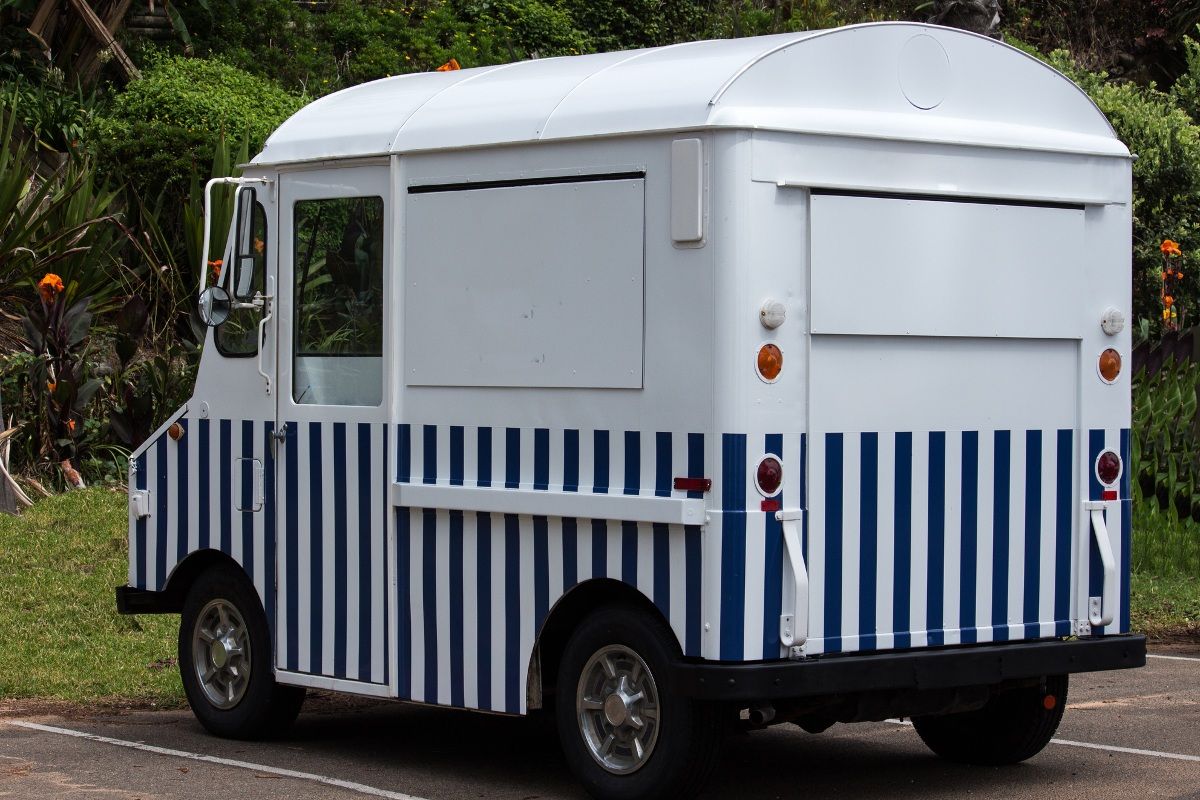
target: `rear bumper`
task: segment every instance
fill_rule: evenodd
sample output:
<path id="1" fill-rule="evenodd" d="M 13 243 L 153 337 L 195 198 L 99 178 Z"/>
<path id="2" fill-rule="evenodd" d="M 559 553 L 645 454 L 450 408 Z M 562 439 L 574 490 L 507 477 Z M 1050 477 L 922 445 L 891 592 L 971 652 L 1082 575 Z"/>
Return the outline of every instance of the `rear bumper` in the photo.
<path id="1" fill-rule="evenodd" d="M 998 684 L 1007 681 L 1051 675 L 1141 667 L 1146 663 L 1146 638 L 1141 635 L 1119 635 L 1093 639 L 1037 641 L 951 647 L 889 653 L 823 655 L 803 660 L 744 663 L 697 662 L 677 664 L 674 675 L 674 690 L 683 695 L 716 700 L 739 701 L 774 700 L 881 690 L 927 690 Z"/>
<path id="2" fill-rule="evenodd" d="M 139 614 L 158 614 L 179 612 L 178 606 L 166 592 L 158 592 L 134 588 L 126 585 L 115 587 L 117 612 L 124 615 Z"/>

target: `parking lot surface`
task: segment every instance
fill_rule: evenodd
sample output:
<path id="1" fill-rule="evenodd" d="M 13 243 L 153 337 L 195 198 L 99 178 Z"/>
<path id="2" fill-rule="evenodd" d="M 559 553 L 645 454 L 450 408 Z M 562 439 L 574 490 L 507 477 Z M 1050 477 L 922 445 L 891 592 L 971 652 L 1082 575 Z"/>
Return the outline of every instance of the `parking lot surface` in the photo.
<path id="1" fill-rule="evenodd" d="M 378 702 L 340 702 L 321 696 L 307 706 L 289 737 L 283 741 L 252 743 L 221 740 L 205 734 L 188 711 L 103 713 L 12 705 L 0 713 L 0 798 L 158 800 L 204 797 L 275 798 L 380 798 L 427 800 L 482 797 L 523 799 L 584 797 L 565 767 L 550 726 L 542 718 L 517 719 Z M 788 724 L 731 736 L 705 797 L 774 798 L 798 797 L 943 798 L 1196 798 L 1200 800 L 1200 650 L 1177 649 L 1153 655 L 1146 669 L 1074 676 L 1067 711 L 1055 741 L 1028 763 L 1006 768 L 972 768 L 945 763 L 928 752 L 910 725 L 893 723 L 841 725 L 814 736 Z"/>

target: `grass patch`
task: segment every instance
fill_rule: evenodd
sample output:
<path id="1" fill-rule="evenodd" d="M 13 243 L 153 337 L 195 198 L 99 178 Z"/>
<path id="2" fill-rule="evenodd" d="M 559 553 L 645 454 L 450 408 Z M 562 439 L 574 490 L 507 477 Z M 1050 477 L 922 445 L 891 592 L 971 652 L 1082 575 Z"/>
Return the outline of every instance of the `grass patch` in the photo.
<path id="1" fill-rule="evenodd" d="M 116 614 L 114 587 L 127 582 L 126 498 L 123 491 L 91 489 L 70 492 L 41 501 L 18 517 L 0 514 L 0 669 L 0 697 L 54 699 L 88 703 L 116 699 L 173 706 L 183 703 L 183 691 L 175 662 L 178 618 L 172 615 L 127 617 Z"/>
<path id="2" fill-rule="evenodd" d="M 1131 626 L 1136 631 L 1143 632 L 1154 638 L 1200 637 L 1200 577 L 1184 575 L 1157 576 L 1134 572 L 1131 579 Z"/>
<path id="3" fill-rule="evenodd" d="M 1161 510 L 1154 498 L 1133 501 L 1133 569 L 1135 573 L 1166 576 L 1200 576 L 1200 524 L 1188 517 L 1181 518 L 1174 510 Z"/>

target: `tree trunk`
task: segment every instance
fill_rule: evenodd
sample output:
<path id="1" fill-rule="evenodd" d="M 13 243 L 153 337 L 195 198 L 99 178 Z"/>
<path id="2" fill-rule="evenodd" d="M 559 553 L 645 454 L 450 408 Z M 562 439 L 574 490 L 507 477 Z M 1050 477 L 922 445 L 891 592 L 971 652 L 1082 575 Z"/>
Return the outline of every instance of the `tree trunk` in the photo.
<path id="1" fill-rule="evenodd" d="M 933 11 L 929 22 L 959 28 L 994 38 L 1000 38 L 1000 0 L 935 0 Z"/>

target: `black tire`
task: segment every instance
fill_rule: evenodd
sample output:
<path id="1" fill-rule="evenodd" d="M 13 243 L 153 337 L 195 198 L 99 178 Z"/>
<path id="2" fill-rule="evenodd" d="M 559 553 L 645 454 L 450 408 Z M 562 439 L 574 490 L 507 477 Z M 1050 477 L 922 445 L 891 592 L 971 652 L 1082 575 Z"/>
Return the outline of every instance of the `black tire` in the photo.
<path id="1" fill-rule="evenodd" d="M 179 665 L 186 696 L 196 717 L 207 730 L 218 736 L 237 739 L 258 739 L 282 734 L 292 725 L 305 699 L 305 688 L 280 685 L 274 679 L 272 643 L 264 611 L 254 588 L 241 572 L 225 566 L 213 566 L 200 575 L 189 589 L 183 606 L 179 636 Z M 209 618 L 223 608 L 230 617 L 240 617 L 239 635 L 233 638 L 238 642 L 249 640 L 249 673 L 231 706 L 226 708 L 216 705 L 203 687 L 197 657 L 211 669 L 213 656 L 207 649 L 199 650 L 193 646 L 197 625 L 203 612 Z M 222 658 L 239 670 L 243 664 L 222 651 Z"/>
<path id="2" fill-rule="evenodd" d="M 723 730 L 718 707 L 675 695 L 668 667 L 681 657 L 674 635 L 660 619 L 635 607 L 605 607 L 589 615 L 572 634 L 565 648 L 558 676 L 556 717 L 559 739 L 568 765 L 590 794 L 602 800 L 639 800 L 643 798 L 683 798 L 698 793 L 717 761 Z M 658 697 L 657 734 L 642 764 L 626 774 L 615 774 L 600 763 L 590 749 L 577 708 L 577 695 L 586 665 L 608 647 L 626 648 L 643 661 Z"/>
<path id="3" fill-rule="evenodd" d="M 925 744 L 936 754 L 950 761 L 976 765 L 995 766 L 1019 763 L 1039 753 L 1052 738 L 1062 718 L 1067 701 L 1068 677 L 1064 675 L 1046 677 L 1044 686 L 1027 687 L 995 693 L 983 708 L 968 712 L 913 718 L 913 725 Z"/>

